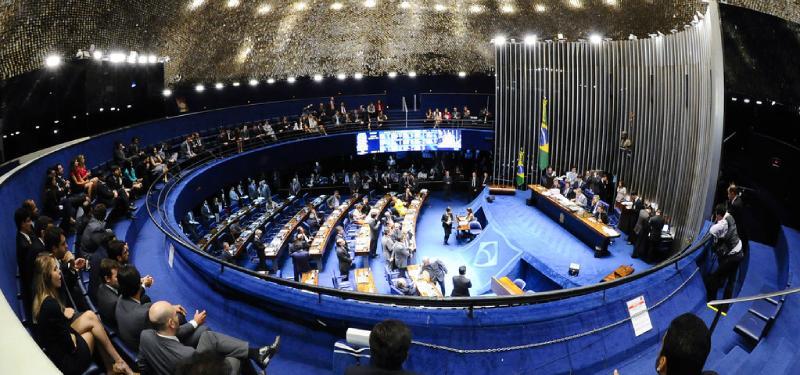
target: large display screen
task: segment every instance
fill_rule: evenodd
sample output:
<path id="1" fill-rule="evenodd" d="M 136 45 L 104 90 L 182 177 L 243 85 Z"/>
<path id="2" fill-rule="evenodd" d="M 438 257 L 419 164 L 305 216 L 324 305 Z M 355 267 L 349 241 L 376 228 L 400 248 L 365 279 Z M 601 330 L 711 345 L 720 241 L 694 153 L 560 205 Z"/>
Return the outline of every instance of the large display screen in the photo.
<path id="1" fill-rule="evenodd" d="M 357 154 L 362 155 L 376 153 L 413 151 L 435 151 L 439 150 L 456 151 L 461 149 L 461 129 L 416 129 L 414 130 L 401 130 L 361 132 L 357 134 Z"/>

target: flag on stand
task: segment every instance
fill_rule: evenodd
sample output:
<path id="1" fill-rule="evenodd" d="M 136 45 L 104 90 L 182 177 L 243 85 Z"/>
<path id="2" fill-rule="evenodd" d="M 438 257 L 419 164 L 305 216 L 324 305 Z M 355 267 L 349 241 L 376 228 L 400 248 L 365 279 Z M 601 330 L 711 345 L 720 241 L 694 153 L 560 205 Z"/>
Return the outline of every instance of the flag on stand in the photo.
<path id="1" fill-rule="evenodd" d="M 542 120 L 540 129 L 539 146 L 539 158 L 538 162 L 540 170 L 545 170 L 549 165 L 549 135 L 547 121 L 547 108 L 548 100 L 545 98 L 543 98 L 542 107 Z"/>
<path id="2" fill-rule="evenodd" d="M 518 187 L 524 185 L 525 178 L 524 159 L 524 150 L 520 148 L 518 159 L 516 179 L 516 183 Z"/>

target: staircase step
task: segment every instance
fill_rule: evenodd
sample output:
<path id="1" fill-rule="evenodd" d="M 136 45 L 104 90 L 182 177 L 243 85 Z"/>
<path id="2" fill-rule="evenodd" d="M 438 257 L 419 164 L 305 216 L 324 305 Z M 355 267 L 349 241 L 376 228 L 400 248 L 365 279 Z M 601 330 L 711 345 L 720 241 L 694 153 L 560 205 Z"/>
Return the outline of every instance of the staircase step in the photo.
<path id="1" fill-rule="evenodd" d="M 789 369 L 792 364 L 790 359 L 797 355 L 797 347 L 788 339 L 782 336 L 775 350 L 772 350 L 765 356 L 765 360 L 763 366 L 758 374 L 769 375 L 790 374 Z"/>
<path id="2" fill-rule="evenodd" d="M 739 369 L 747 360 L 749 356 L 747 352 L 740 346 L 736 345 L 723 357 L 716 363 L 714 365 L 711 369 L 721 374 L 735 374 L 739 373 Z"/>

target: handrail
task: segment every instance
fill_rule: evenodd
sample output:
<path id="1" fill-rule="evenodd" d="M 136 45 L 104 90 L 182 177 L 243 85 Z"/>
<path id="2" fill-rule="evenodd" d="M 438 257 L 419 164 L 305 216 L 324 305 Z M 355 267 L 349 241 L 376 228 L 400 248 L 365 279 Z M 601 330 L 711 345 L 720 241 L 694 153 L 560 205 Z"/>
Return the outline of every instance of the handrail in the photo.
<path id="1" fill-rule="evenodd" d="M 495 296 L 449 297 L 442 299 L 432 299 L 415 296 L 383 295 L 341 290 L 327 287 L 311 285 L 262 274 L 219 259 L 199 249 L 196 244 L 187 241 L 182 232 L 177 234 L 174 228 L 165 229 L 153 215 L 150 199 L 147 199 L 147 208 L 151 221 L 169 238 L 197 254 L 219 264 L 223 269 L 228 268 L 280 285 L 294 288 L 326 296 L 363 302 L 409 306 L 439 308 L 452 308 L 469 309 L 534 304 L 560 300 L 606 290 L 643 278 L 686 258 L 709 243 L 711 236 L 706 236 L 663 262 L 647 270 L 608 282 L 580 287 L 514 296 Z M 182 172 L 171 185 L 159 190 L 156 210 L 160 212 L 165 225 L 168 221 L 160 206 L 171 189 L 184 177 Z M 320 136 L 320 134 L 311 134 L 303 132 L 281 133 L 277 140 L 269 144 L 278 144 L 287 141 Z M 362 125 L 355 128 L 347 126 L 334 128 L 328 134 L 350 133 L 365 130 Z M 184 170 L 190 170 L 210 160 L 222 157 L 224 155 L 212 155 L 194 163 Z M 161 178 L 157 178 L 149 188 L 147 196 L 151 196 Z M 415 127 L 426 126 L 415 123 Z M 258 148 L 253 146 L 247 150 Z M 443 122 L 442 126 L 449 127 Z"/>

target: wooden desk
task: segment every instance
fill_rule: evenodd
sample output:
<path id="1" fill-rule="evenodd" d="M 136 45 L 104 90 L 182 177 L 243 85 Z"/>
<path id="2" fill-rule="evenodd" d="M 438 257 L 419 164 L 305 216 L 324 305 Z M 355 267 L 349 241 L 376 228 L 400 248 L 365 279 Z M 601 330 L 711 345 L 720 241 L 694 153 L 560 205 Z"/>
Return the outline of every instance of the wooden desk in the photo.
<path id="1" fill-rule="evenodd" d="M 282 250 L 290 239 L 291 235 L 300 224 L 306 219 L 310 212 L 309 207 L 303 207 L 295 214 L 273 238 L 270 242 L 266 244 L 265 251 L 266 259 L 272 261 L 272 268 L 273 272 L 277 271 L 278 261 Z M 320 196 L 311 203 L 315 206 L 318 206 L 324 200 L 324 196 Z"/>
<path id="2" fill-rule="evenodd" d="M 240 235 L 237 239 L 234 245 L 231 246 L 231 251 L 230 255 L 235 258 L 245 249 L 247 244 L 251 241 L 257 229 L 260 229 L 270 220 L 285 207 L 292 203 L 295 199 L 295 196 L 290 196 L 287 200 L 266 209 L 266 211 L 257 219 L 250 224 Z"/>
<path id="3" fill-rule="evenodd" d="M 301 275 L 301 283 L 306 284 L 308 284 L 318 286 L 319 284 L 319 271 L 317 270 L 313 270 L 306 272 Z"/>
<path id="4" fill-rule="evenodd" d="M 489 193 L 499 195 L 516 195 L 516 187 L 512 185 L 489 184 Z"/>
<path id="5" fill-rule="evenodd" d="M 357 287 L 357 291 L 361 292 L 370 293 L 377 293 L 373 276 L 369 268 L 360 268 L 355 270 L 355 282 Z"/>
<path id="6" fill-rule="evenodd" d="M 372 233 L 367 222 L 358 222 L 360 226 L 356 232 L 354 251 L 356 256 L 368 256 L 371 252 Z M 381 214 L 392 200 L 392 195 L 387 194 L 379 200 L 372 206 L 371 211 L 375 209 L 378 213 L 378 221 L 381 217 Z"/>
<path id="7" fill-rule="evenodd" d="M 466 220 L 466 216 L 456 216 L 457 225 L 456 227 L 458 231 L 469 231 L 469 221 Z"/>
<path id="8" fill-rule="evenodd" d="M 540 185 L 529 185 L 531 192 L 531 199 L 537 207 L 544 213 L 560 224 L 571 233 L 596 251 L 604 252 L 612 238 L 620 237 L 620 233 L 612 227 L 602 223 L 597 220 L 588 212 L 563 198 L 559 195 L 551 195 L 549 190 Z"/>
<path id="9" fill-rule="evenodd" d="M 422 206 L 428 195 L 428 189 L 421 189 L 417 198 L 413 199 L 406 210 L 406 214 L 403 219 L 402 228 L 403 233 L 410 232 L 413 234 L 413 238 L 409 242 L 409 247 L 414 253 L 416 250 L 416 225 Z"/>
<path id="10" fill-rule="evenodd" d="M 414 283 L 420 296 L 427 297 L 443 298 L 443 294 L 437 284 L 422 277 L 421 272 L 421 266 L 418 264 L 414 264 L 407 267 L 407 273 L 409 277 Z"/>
<path id="11" fill-rule="evenodd" d="M 347 201 L 343 202 L 335 209 L 330 213 L 315 235 L 309 249 L 309 256 L 313 258 L 322 258 L 327 250 L 331 232 L 332 232 L 336 225 L 343 219 L 350 209 L 358 200 L 358 195 L 354 195 Z M 317 262 L 319 270 L 322 266 L 322 261 Z"/>
<path id="12" fill-rule="evenodd" d="M 247 216 L 258 207 L 265 204 L 266 200 L 262 198 L 258 198 L 251 203 L 250 205 L 242 207 L 223 221 L 218 223 L 216 227 L 211 229 L 212 230 L 197 243 L 202 251 L 208 251 L 208 249 L 232 224 Z"/>
<path id="13" fill-rule="evenodd" d="M 525 292 L 512 282 L 507 276 L 504 276 L 499 279 L 492 277 L 491 282 L 491 289 L 495 294 L 499 296 L 504 295 L 521 295 Z"/>

